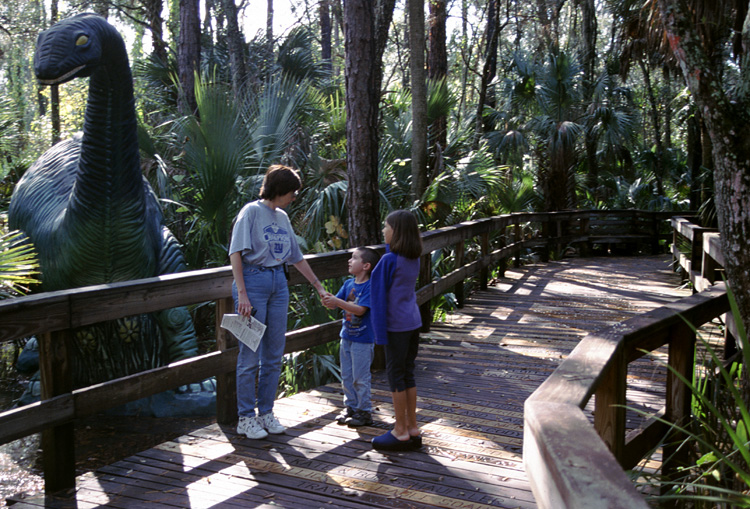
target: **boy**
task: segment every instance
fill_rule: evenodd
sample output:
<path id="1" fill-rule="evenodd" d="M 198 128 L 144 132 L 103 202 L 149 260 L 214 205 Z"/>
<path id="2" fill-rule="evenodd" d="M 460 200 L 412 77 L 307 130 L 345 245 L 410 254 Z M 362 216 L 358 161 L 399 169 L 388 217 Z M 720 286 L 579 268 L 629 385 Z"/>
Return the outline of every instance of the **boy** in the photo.
<path id="1" fill-rule="evenodd" d="M 370 368 L 373 360 L 374 338 L 370 318 L 370 273 L 377 263 L 380 257 L 376 251 L 370 248 L 356 248 L 348 263 L 348 271 L 354 277 L 347 280 L 335 297 L 329 293 L 322 297 L 323 304 L 330 309 L 341 308 L 344 312 L 344 319 L 341 333 L 340 360 L 345 409 L 336 419 L 339 424 L 355 427 L 372 425 L 371 408 L 371 377 Z"/>

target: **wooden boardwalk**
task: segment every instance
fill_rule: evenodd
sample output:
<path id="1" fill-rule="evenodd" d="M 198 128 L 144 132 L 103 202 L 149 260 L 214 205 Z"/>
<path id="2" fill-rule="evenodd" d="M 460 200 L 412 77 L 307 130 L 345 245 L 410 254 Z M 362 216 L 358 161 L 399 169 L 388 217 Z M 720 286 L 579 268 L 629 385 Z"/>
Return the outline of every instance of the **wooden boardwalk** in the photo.
<path id="1" fill-rule="evenodd" d="M 418 360 L 418 414 L 426 445 L 419 451 L 384 454 L 371 449 L 369 440 L 392 426 L 392 406 L 383 371 L 373 375 L 374 426 L 356 430 L 337 425 L 334 419 L 343 405 L 339 385 L 333 384 L 277 401 L 274 412 L 289 428 L 286 434 L 255 441 L 236 434 L 233 426 L 211 425 L 78 478 L 75 501 L 49 498 L 26 500 L 11 507 L 191 507 L 404 507 L 425 508 L 536 507 L 522 463 L 523 402 L 586 334 L 690 294 L 688 290 L 678 290 L 679 278 L 671 271 L 668 256 L 577 258 L 507 270 L 506 277 L 486 290 L 473 294 L 464 308 L 452 314 L 447 322 L 433 324 L 431 332 L 423 334 Z M 653 396 L 663 392 L 663 371 L 654 360 L 641 360 L 630 369 L 628 403 L 651 409 Z M 628 427 L 636 427 L 638 419 L 634 416 Z"/>

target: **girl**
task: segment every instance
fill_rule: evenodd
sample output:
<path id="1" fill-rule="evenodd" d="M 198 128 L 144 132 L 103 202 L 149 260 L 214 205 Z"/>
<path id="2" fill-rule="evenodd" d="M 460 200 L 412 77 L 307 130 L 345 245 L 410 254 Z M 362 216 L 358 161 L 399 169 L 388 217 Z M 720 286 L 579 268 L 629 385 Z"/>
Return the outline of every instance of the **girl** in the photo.
<path id="1" fill-rule="evenodd" d="M 422 441 L 416 418 L 417 393 L 414 372 L 419 340 L 419 330 L 422 324 L 419 308 L 416 299 L 415 285 L 418 277 L 423 246 L 416 218 L 407 210 L 397 210 L 387 216 L 383 230 L 386 246 L 386 253 L 377 264 L 371 275 L 371 316 L 376 344 L 384 344 L 387 375 L 392 397 L 396 420 L 394 429 L 372 440 L 373 448 L 381 450 L 407 450 L 421 447 Z"/>
<path id="2" fill-rule="evenodd" d="M 253 439 L 265 438 L 268 434 L 282 434 L 286 428 L 280 424 L 272 412 L 277 390 L 285 341 L 289 295 L 284 265 L 290 262 L 323 295 L 325 291 L 301 252 L 288 217 L 283 209 L 293 202 L 302 183 L 295 169 L 275 164 L 268 169 L 262 184 L 259 200 L 248 203 L 240 210 L 233 228 L 229 252 L 233 276 L 232 292 L 237 313 L 260 320 L 268 326 L 255 352 L 240 341 L 237 363 L 237 393 L 239 420 L 237 432 Z M 258 380 L 256 397 L 256 375 Z M 258 413 L 256 417 L 256 401 Z"/>

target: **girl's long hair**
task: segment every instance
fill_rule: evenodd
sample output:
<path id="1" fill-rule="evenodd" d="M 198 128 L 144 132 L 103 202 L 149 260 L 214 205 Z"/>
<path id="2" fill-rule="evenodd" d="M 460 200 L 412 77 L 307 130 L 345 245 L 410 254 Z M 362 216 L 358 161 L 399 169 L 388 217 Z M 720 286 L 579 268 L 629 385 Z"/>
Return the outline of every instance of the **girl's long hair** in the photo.
<path id="1" fill-rule="evenodd" d="M 390 251 L 398 255 L 413 259 L 418 258 L 422 255 L 423 247 L 421 235 L 416 218 L 412 213 L 406 210 L 397 210 L 392 212 L 387 216 L 386 221 L 391 227 L 393 231 L 390 244 Z"/>

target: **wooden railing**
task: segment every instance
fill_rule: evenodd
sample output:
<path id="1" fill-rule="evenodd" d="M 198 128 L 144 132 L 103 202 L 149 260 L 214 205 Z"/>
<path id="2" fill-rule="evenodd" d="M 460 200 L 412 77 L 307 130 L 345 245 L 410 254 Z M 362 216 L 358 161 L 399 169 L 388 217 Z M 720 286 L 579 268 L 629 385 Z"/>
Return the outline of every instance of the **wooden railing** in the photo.
<path id="1" fill-rule="evenodd" d="M 125 282 L 46 293 L 0 302 L 0 342 L 37 335 L 39 341 L 42 401 L 0 413 L 0 444 L 42 431 L 43 463 L 46 491 L 50 493 L 75 486 L 73 425 L 75 420 L 179 386 L 215 377 L 217 385 L 217 422 L 228 423 L 236 420 L 235 366 L 238 347 L 231 335 L 216 325 L 216 351 L 147 371 L 87 387 L 73 388 L 70 370 L 70 344 L 74 328 L 109 320 L 176 307 L 214 301 L 216 308 L 216 323 L 233 308 L 231 297 L 232 269 L 223 267 Z M 431 299 L 445 292 L 454 291 L 461 305 L 463 301 L 463 283 L 466 278 L 476 277 L 481 287 L 486 286 L 491 268 L 496 267 L 502 272 L 511 257 L 517 264 L 528 249 L 539 249 L 543 258 L 573 245 L 585 252 L 599 245 L 616 247 L 621 245 L 658 247 L 659 241 L 669 239 L 667 219 L 673 214 L 626 210 L 622 211 L 580 211 L 549 213 L 516 213 L 463 223 L 423 234 L 424 247 L 418 297 L 425 326 L 429 328 Z M 338 339 L 340 322 L 336 321 L 288 332 L 286 353 L 297 351 Z M 346 275 L 349 251 L 305 256 L 321 281 Z M 432 276 L 431 253 L 440 250 L 452 257 L 454 270 L 438 278 Z M 292 271 L 290 285 L 298 285 L 304 281 L 299 273 Z"/>
<path id="2" fill-rule="evenodd" d="M 690 223 L 685 218 L 677 217 L 671 220 L 673 227 L 673 254 L 683 271 L 702 292 L 586 336 L 555 371 L 527 400 L 524 407 L 524 463 L 537 502 L 541 508 L 648 508 L 645 500 L 636 490 L 623 470 L 632 468 L 661 442 L 670 429 L 669 423 L 683 423 L 690 418 L 691 393 L 673 372 L 692 380 L 694 366 L 695 329 L 730 310 L 724 283 L 713 284 L 716 280 L 715 272 L 722 260 L 717 235 Z M 668 364 L 673 370 L 668 371 L 664 407 L 639 429 L 626 434 L 627 364 L 664 345 L 668 345 Z M 674 446 L 666 444 L 663 451 L 662 473 L 668 478 L 675 466 L 669 463 Z M 594 421 L 592 425 L 582 410 L 595 395 Z"/>
<path id="3" fill-rule="evenodd" d="M 679 267 L 684 279 L 689 280 L 696 291 L 701 291 L 712 286 L 717 279 L 717 275 L 724 265 L 724 260 L 721 248 L 718 229 L 702 227 L 695 223 L 695 218 L 687 216 L 677 216 L 670 220 L 673 230 L 672 251 L 674 263 Z"/>

